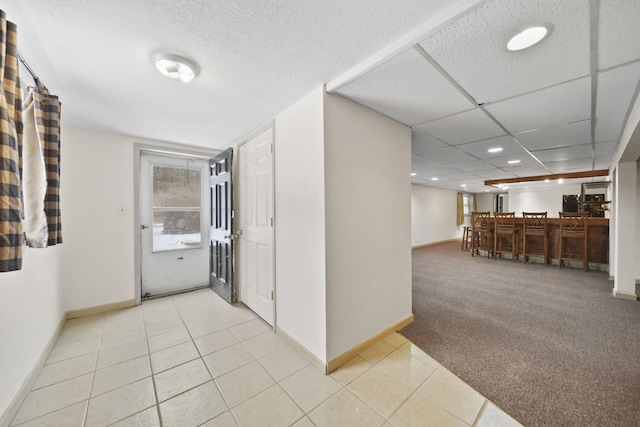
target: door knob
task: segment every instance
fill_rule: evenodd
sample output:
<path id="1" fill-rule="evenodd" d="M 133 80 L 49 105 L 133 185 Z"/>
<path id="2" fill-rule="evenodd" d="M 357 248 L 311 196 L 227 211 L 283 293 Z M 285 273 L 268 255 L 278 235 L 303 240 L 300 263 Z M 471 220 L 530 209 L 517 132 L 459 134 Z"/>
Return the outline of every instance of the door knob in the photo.
<path id="1" fill-rule="evenodd" d="M 243 233 L 243 231 L 242 230 L 238 230 L 238 231 L 229 235 L 225 235 L 224 234 L 223 239 L 229 239 L 234 240 L 240 237 Z"/>

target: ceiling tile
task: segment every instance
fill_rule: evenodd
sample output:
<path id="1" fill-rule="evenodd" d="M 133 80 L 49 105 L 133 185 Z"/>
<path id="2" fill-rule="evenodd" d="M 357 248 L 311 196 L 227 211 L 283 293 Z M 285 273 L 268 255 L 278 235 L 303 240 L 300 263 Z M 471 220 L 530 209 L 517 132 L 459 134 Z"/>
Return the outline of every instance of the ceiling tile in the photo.
<path id="1" fill-rule="evenodd" d="M 595 164 L 595 170 L 597 170 L 610 169 L 610 165 L 612 157 L 610 156 L 602 156 L 600 157 L 596 157 Z"/>
<path id="2" fill-rule="evenodd" d="M 573 146 L 554 149 L 550 149 L 538 151 L 533 151 L 533 153 L 538 159 L 544 163 L 549 162 L 568 160 L 575 159 L 587 158 L 592 156 L 592 144 L 582 144 Z"/>
<path id="3" fill-rule="evenodd" d="M 403 52 L 357 79 L 339 89 L 339 93 L 359 103 L 408 125 L 412 125 L 473 108 L 473 104 L 452 85 L 419 54 L 412 48 Z"/>
<path id="4" fill-rule="evenodd" d="M 555 86 L 487 106 L 487 110 L 512 133 L 571 123 L 591 118 L 591 78 L 584 78 Z"/>
<path id="5" fill-rule="evenodd" d="M 568 160 L 553 162 L 546 162 L 545 165 L 554 173 L 568 172 L 579 171 L 585 171 L 592 170 L 593 160 L 594 159 L 590 158 Z"/>
<path id="6" fill-rule="evenodd" d="M 451 168 L 423 159 L 413 156 L 412 155 L 411 162 L 412 168 L 412 172 L 416 173 L 418 177 L 423 176 L 428 176 L 439 175 L 451 172 Z"/>
<path id="7" fill-rule="evenodd" d="M 632 101 L 638 85 L 638 80 L 640 77 L 640 63 L 635 63 L 603 72 L 599 72 L 598 77 L 597 104 L 596 117 L 608 115 L 621 114 L 626 114 L 632 106 Z"/>
<path id="8" fill-rule="evenodd" d="M 610 159 L 614 154 L 617 147 L 617 141 L 609 141 L 605 142 L 595 143 L 595 153 L 597 158 L 606 157 Z"/>
<path id="9" fill-rule="evenodd" d="M 591 142 L 591 120 L 585 120 L 564 125 L 546 128 L 516 134 L 515 136 L 524 146 L 530 150 L 537 150 L 583 144 Z"/>
<path id="10" fill-rule="evenodd" d="M 442 181 L 450 180 L 454 180 L 464 182 L 470 182 L 476 180 L 476 181 L 480 179 L 477 175 L 466 172 L 459 172 L 455 173 L 451 173 L 441 176 L 440 179 Z"/>
<path id="11" fill-rule="evenodd" d="M 480 109 L 473 110 L 450 116 L 419 125 L 417 127 L 445 142 L 454 145 L 501 136 L 506 133 Z"/>
<path id="12" fill-rule="evenodd" d="M 491 170 L 481 171 L 477 171 L 473 173 L 480 177 L 488 180 L 501 179 L 507 179 L 517 177 L 514 174 L 498 168 L 495 168 Z"/>
<path id="13" fill-rule="evenodd" d="M 502 137 L 489 139 L 485 140 L 456 146 L 456 148 L 460 149 L 478 158 L 485 159 L 515 154 L 520 155 L 526 154 L 521 146 L 515 142 L 513 138 L 509 136 L 504 136 Z M 495 148 L 500 146 L 503 150 L 496 153 L 491 153 L 487 151 L 491 148 Z"/>
<path id="14" fill-rule="evenodd" d="M 498 167 L 504 168 L 508 167 L 512 167 L 516 165 L 521 166 L 534 163 L 538 163 L 530 155 L 523 151 L 523 153 L 519 154 L 511 155 L 507 155 L 486 159 L 486 161 Z M 520 160 L 520 162 L 516 164 L 510 164 L 509 161 L 514 161 L 516 160 Z"/>
<path id="15" fill-rule="evenodd" d="M 426 153 L 432 150 L 439 148 L 447 147 L 447 144 L 440 141 L 432 136 L 425 133 L 415 128 L 412 132 L 412 154 L 421 157 Z"/>
<path id="16" fill-rule="evenodd" d="M 599 28 L 598 41 L 598 52 L 599 70 L 640 58 L 640 25 L 640 9 L 637 0 L 600 0 Z"/>
<path id="17" fill-rule="evenodd" d="M 475 160 L 474 158 L 463 152 L 452 147 L 443 148 L 434 150 L 428 152 L 425 158 L 428 160 L 447 165 L 454 163 L 459 163 L 467 161 Z"/>
<path id="18" fill-rule="evenodd" d="M 596 119 L 595 138 L 596 142 L 601 142 L 619 139 L 621 137 L 626 114 L 618 114 L 609 116 L 599 117 Z"/>
<path id="19" fill-rule="evenodd" d="M 588 0 L 539 0 L 535 1 L 492 1 L 425 39 L 420 44 L 448 73 L 480 103 L 493 102 L 519 94 L 535 90 L 590 74 L 590 25 Z M 509 38 L 527 27 L 539 23 L 550 23 L 555 27 L 550 35 L 538 45 L 526 50 L 511 52 L 505 48 Z"/>
<path id="20" fill-rule="evenodd" d="M 547 169 L 538 163 L 531 163 L 523 166 L 506 167 L 504 169 L 508 172 L 518 177 L 525 177 L 532 176 L 545 175 L 550 173 Z"/>
<path id="21" fill-rule="evenodd" d="M 456 169 L 460 171 L 468 172 L 475 171 L 481 171 L 489 169 L 494 168 L 494 166 L 482 160 L 474 160 L 465 162 L 452 164 L 451 167 Z"/>

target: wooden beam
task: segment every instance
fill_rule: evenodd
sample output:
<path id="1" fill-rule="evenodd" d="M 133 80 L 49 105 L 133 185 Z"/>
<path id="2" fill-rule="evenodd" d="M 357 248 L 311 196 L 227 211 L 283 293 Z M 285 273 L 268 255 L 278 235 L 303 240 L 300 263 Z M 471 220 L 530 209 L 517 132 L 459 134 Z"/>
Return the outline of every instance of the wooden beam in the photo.
<path id="1" fill-rule="evenodd" d="M 501 184 L 508 184 L 524 182 L 542 181 L 546 180 L 569 179 L 584 178 L 605 176 L 609 175 L 609 170 L 605 170 L 587 171 L 583 172 L 565 173 L 534 176 L 515 178 L 509 178 L 497 180 L 485 180 L 483 185 L 492 186 L 497 186 Z"/>

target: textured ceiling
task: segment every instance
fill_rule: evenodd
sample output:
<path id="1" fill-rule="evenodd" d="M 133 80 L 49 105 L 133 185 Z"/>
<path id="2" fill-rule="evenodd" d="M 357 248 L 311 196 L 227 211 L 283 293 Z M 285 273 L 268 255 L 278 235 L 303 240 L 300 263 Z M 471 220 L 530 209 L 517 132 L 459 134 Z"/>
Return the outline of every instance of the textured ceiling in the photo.
<path id="1" fill-rule="evenodd" d="M 115 132 L 156 139 L 224 149 L 326 82 L 336 77 L 420 25 L 429 17 L 449 8 L 449 0 L 344 1 L 340 0 L 175 0 L 171 1 L 131 0 L 3 0 L 0 6 L 18 26 L 18 48 L 40 78 L 63 102 L 63 123 L 70 126 Z M 200 75 L 187 85 L 162 77 L 150 61 L 155 52 L 169 52 L 193 59 L 200 65 Z"/>
<path id="2" fill-rule="evenodd" d="M 241 0 L 235 1 L 175 0 L 170 2 L 110 0 L 4 0 L 0 6 L 19 27 L 19 50 L 49 89 L 62 98 L 64 125 L 214 148 L 226 148 L 324 83 L 329 91 L 412 127 L 413 183 L 478 192 L 486 191 L 485 180 L 608 168 L 630 110 L 637 97 L 640 78 L 640 5 L 637 0 L 340 0 Z M 169 80 L 156 72 L 150 59 L 156 52 L 168 52 L 194 59 L 201 72 L 189 85 Z M 506 51 L 507 38 L 530 25 L 542 23 L 554 26 L 550 35 L 537 46 L 518 52 Z M 501 153 L 487 153 L 494 146 L 504 147 Z"/>

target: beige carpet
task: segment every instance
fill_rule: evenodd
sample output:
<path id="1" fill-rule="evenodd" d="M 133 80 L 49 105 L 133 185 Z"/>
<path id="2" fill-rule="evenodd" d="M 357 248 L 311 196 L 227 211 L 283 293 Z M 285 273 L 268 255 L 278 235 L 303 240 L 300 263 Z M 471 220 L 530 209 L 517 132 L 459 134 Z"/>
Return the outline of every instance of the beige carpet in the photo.
<path id="1" fill-rule="evenodd" d="M 526 426 L 640 426 L 640 302 L 612 298 L 612 284 L 607 273 L 556 267 L 471 256 L 456 243 L 445 243 L 413 250 L 413 310 L 415 321 L 400 332 L 485 396 Z"/>

